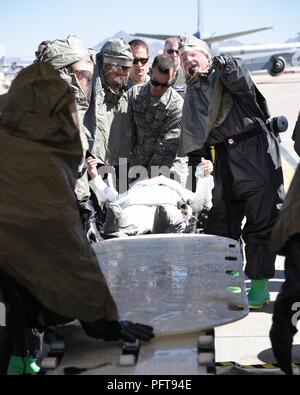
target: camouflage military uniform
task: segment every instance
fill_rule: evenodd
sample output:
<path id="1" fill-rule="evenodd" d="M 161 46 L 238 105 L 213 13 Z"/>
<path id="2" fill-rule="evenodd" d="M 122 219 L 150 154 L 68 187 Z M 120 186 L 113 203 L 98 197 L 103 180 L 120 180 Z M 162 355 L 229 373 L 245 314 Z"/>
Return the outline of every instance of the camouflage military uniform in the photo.
<path id="1" fill-rule="evenodd" d="M 139 84 L 133 82 L 133 81 L 129 79 L 127 86 L 127 88 L 128 90 L 134 86 L 138 85 L 142 85 L 145 84 L 150 81 L 150 76 L 147 74 L 146 73 L 145 80 L 145 81 L 141 83 L 137 83 Z"/>
<path id="2" fill-rule="evenodd" d="M 183 158 L 176 159 L 178 150 L 179 140 L 181 135 L 182 121 L 182 114 L 183 100 L 177 92 L 173 88 L 169 88 L 165 94 L 161 97 L 152 97 L 150 94 L 150 82 L 144 85 L 134 87 L 128 92 L 129 102 L 129 111 L 131 126 L 132 143 L 133 145 L 131 166 L 142 166 L 148 170 L 149 177 L 151 174 L 151 168 L 167 166 L 171 169 L 175 164 L 176 160 L 185 166 L 186 162 Z"/>

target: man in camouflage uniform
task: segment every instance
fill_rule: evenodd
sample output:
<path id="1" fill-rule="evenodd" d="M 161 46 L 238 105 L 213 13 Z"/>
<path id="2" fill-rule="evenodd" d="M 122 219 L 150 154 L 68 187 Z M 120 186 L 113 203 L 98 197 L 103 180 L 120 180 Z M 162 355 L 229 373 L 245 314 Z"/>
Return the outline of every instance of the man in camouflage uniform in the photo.
<path id="1" fill-rule="evenodd" d="M 139 172 L 132 174 L 135 166 L 144 167 L 146 172 L 144 176 L 153 177 L 161 174 L 159 168 L 165 167 L 169 170 L 174 171 L 180 177 L 176 179 L 184 185 L 186 181 L 186 177 L 187 167 L 185 159 L 176 160 L 181 132 L 182 114 L 183 98 L 172 88 L 172 84 L 175 74 L 175 70 L 173 61 L 164 55 L 159 55 L 153 62 L 151 74 L 151 81 L 144 85 L 134 87 L 128 92 L 129 102 L 129 113 L 131 121 L 132 137 L 132 163 L 131 175 L 133 179 Z"/>
<path id="2" fill-rule="evenodd" d="M 101 240 L 97 230 L 96 224 L 95 211 L 92 203 L 90 199 L 90 192 L 87 171 L 85 165 L 85 161 L 86 153 L 89 148 L 87 135 L 88 131 L 83 124 L 83 120 L 86 112 L 89 106 L 91 95 L 92 80 L 94 65 L 91 59 L 91 53 L 81 40 L 74 36 L 70 36 L 64 40 L 56 40 L 47 44 L 47 47 L 41 55 L 39 61 L 45 62 L 51 64 L 59 73 L 62 79 L 67 82 L 75 96 L 79 118 L 80 134 L 83 151 L 83 155 L 82 162 L 79 169 L 77 182 L 75 190 L 83 224 L 90 242 L 96 242 Z"/>
<path id="3" fill-rule="evenodd" d="M 138 39 L 135 39 L 129 42 L 134 58 L 133 63 L 127 87 L 129 89 L 133 86 L 142 84 L 146 83 L 150 80 L 149 73 L 149 48 L 147 44 L 143 41 Z"/>
<path id="4" fill-rule="evenodd" d="M 128 113 L 128 101 L 126 93 L 126 88 L 133 61 L 133 56 L 130 46 L 122 39 L 115 39 L 107 42 L 96 57 L 96 65 L 93 86 L 92 98 L 90 107 L 85 117 L 85 125 L 90 133 L 90 151 L 99 162 L 100 166 L 104 167 L 109 166 L 111 171 L 115 170 L 118 181 L 121 173 L 120 164 L 122 158 L 127 163 L 130 157 L 131 148 L 130 133 L 130 125 Z M 127 164 L 124 168 L 127 180 Z M 127 181 L 124 187 L 127 190 Z"/>
<path id="5" fill-rule="evenodd" d="M 175 77 L 172 85 L 175 90 L 184 98 L 186 93 L 186 78 L 184 70 L 181 64 L 181 61 L 179 53 L 179 38 L 177 37 L 169 37 L 171 38 L 167 39 L 165 43 L 164 54 L 172 59 L 175 65 Z"/>

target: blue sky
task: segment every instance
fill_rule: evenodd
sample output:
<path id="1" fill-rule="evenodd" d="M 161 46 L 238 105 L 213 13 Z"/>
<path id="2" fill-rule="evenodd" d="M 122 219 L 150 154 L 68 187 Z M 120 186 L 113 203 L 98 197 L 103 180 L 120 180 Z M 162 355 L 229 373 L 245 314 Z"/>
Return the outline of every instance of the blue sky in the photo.
<path id="1" fill-rule="evenodd" d="M 197 0 L 153 0 L 147 1 L 125 0 L 6 0 L 1 0 L 0 11 L 0 41 L 7 46 L 7 55 L 31 58 L 39 42 L 45 39 L 63 38 L 70 34 L 75 34 L 84 40 L 88 46 L 92 46 L 122 30 L 128 33 L 141 32 L 170 34 L 195 32 L 197 23 Z M 288 37 L 294 37 L 300 30 L 300 0 L 203 0 L 203 29 L 206 35 L 221 34 L 267 26 L 274 26 L 274 30 L 241 38 L 244 43 L 273 43 L 285 41 Z"/>

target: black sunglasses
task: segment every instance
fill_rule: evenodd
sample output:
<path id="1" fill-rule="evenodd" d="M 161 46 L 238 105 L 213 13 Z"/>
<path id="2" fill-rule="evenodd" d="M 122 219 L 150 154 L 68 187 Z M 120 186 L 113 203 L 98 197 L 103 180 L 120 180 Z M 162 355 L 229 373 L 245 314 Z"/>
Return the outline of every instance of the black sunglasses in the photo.
<path id="1" fill-rule="evenodd" d="M 143 65 L 147 64 L 149 60 L 149 58 L 136 58 L 133 60 L 133 64 L 136 65 L 139 63 L 141 63 Z"/>
<path id="2" fill-rule="evenodd" d="M 175 52 L 178 56 L 179 55 L 179 51 L 178 50 L 174 50 L 170 49 L 166 51 L 169 55 L 173 55 Z"/>
<path id="3" fill-rule="evenodd" d="M 170 88 L 172 86 L 173 82 L 167 83 L 161 83 L 155 80 L 151 79 L 151 84 L 156 87 L 166 88 Z"/>

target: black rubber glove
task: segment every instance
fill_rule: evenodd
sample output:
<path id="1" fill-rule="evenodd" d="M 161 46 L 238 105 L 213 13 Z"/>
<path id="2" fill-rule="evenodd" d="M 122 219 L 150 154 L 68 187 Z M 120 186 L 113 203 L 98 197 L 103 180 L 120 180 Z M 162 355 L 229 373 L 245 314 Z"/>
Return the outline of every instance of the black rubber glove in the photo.
<path id="1" fill-rule="evenodd" d="M 131 322 L 127 321 L 115 321 L 109 322 L 104 320 L 100 320 L 94 323 L 87 323 L 83 322 L 81 323 L 84 330 L 88 336 L 97 339 L 102 339 L 106 341 L 113 341 L 122 340 L 129 343 L 134 343 L 138 340 L 149 341 L 155 337 L 153 331 L 153 327 L 137 323 L 135 324 Z"/>
<path id="2" fill-rule="evenodd" d="M 226 57 L 222 56 L 216 56 L 215 58 L 214 56 L 212 68 L 218 70 L 218 69 L 222 69 L 226 64 Z"/>

